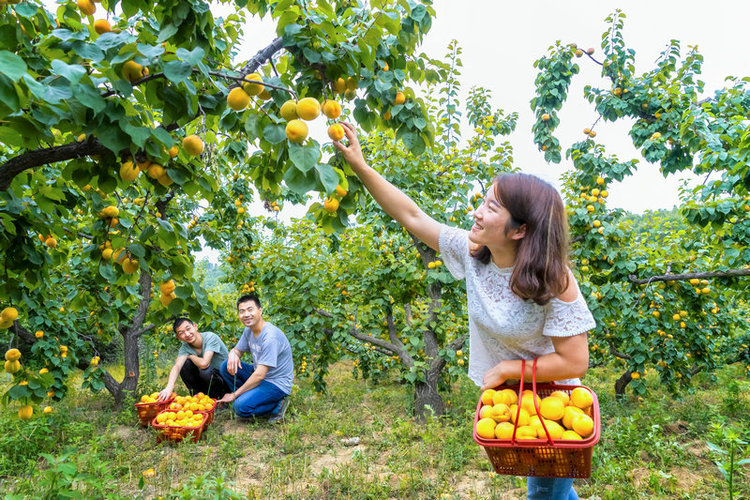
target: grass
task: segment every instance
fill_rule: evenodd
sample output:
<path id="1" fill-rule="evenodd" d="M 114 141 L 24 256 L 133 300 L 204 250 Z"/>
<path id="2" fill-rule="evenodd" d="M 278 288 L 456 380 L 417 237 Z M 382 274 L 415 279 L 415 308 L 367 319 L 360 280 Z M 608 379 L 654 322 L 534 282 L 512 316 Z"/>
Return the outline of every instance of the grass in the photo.
<path id="1" fill-rule="evenodd" d="M 199 443 L 157 443 L 153 429 L 139 427 L 132 404 L 115 412 L 108 394 L 72 390 L 65 402 L 57 405 L 53 413 L 20 422 L 12 406 L 0 415 L 0 491 L 8 492 L 6 499 L 68 496 L 84 498 L 344 498 L 348 499 L 413 498 L 481 499 L 486 498 L 525 498 L 525 478 L 495 475 L 483 450 L 472 441 L 471 424 L 478 391 L 467 378 L 443 395 L 449 404 L 446 416 L 421 424 L 410 416 L 411 391 L 393 380 L 377 384 L 352 378 L 349 362 L 333 366 L 327 395 L 316 395 L 307 379 L 297 382 L 285 423 L 273 426 L 261 421 L 239 421 L 229 411 L 219 412 Z M 602 437 L 594 452 L 592 478 L 576 481 L 576 490 L 582 498 L 714 499 L 728 497 L 727 483 L 713 460 L 723 459 L 709 449 L 707 442 L 726 447 L 726 429 L 737 429 L 745 442 L 750 441 L 750 384 L 738 366 L 729 366 L 715 376 L 702 378 L 677 400 L 662 391 L 656 380 L 649 380 L 650 395 L 642 400 L 629 396 L 618 402 L 611 393 L 617 374 L 605 368 L 591 369 L 584 382 L 599 394 L 602 418 Z M 736 498 L 750 497 L 747 465 L 734 484 Z M 152 478 L 142 474 L 153 468 Z M 750 451 L 744 444 L 745 458 Z"/>

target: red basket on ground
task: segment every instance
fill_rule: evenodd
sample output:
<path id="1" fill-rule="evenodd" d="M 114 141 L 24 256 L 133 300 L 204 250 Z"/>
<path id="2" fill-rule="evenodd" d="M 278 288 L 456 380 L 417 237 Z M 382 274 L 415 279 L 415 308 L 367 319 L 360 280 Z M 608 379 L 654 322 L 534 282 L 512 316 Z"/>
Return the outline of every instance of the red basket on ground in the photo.
<path id="1" fill-rule="evenodd" d="M 206 410 L 195 410 L 193 413 L 205 414 L 207 417 L 204 427 L 211 423 L 213 421 L 215 410 L 217 406 L 217 401 L 215 398 L 213 401 L 213 405 L 210 409 Z"/>
<path id="2" fill-rule="evenodd" d="M 157 442 L 167 440 L 179 442 L 186 438 L 191 438 L 195 443 L 199 440 L 203 432 L 207 426 L 207 415 L 203 414 L 200 414 L 202 418 L 201 424 L 195 427 L 179 426 L 175 426 L 158 423 L 156 416 L 152 421 L 152 427 L 160 433 L 157 438 Z M 171 410 L 166 410 L 160 413 L 177 413 L 177 411 Z"/>
<path id="3" fill-rule="evenodd" d="M 174 398 L 174 395 L 165 401 L 152 403 L 134 403 L 138 414 L 140 425 L 144 427 L 148 426 L 158 414 L 167 408 Z"/>
<path id="4" fill-rule="evenodd" d="M 594 445 L 599 441 L 601 429 L 598 400 L 595 393 L 589 387 L 574 385 L 563 385 L 552 383 L 541 383 L 537 386 L 535 378 L 536 358 L 533 365 L 532 391 L 540 397 L 533 400 L 538 413 L 538 399 L 542 399 L 555 391 L 563 391 L 569 394 L 577 387 L 582 387 L 590 392 L 592 397 L 591 416 L 594 425 L 592 434 L 582 440 L 572 440 L 552 439 L 547 431 L 547 439 L 516 439 L 514 435 L 519 425 L 514 426 L 513 439 L 486 439 L 477 435 L 476 428 L 482 404 L 481 397 L 475 414 L 473 436 L 475 441 L 484 448 L 496 472 L 505 475 L 546 477 L 587 478 L 591 476 L 591 465 Z M 523 372 L 526 364 L 522 361 L 522 375 L 518 390 L 519 396 L 523 391 Z M 503 385 L 495 390 L 500 390 L 514 387 Z"/>

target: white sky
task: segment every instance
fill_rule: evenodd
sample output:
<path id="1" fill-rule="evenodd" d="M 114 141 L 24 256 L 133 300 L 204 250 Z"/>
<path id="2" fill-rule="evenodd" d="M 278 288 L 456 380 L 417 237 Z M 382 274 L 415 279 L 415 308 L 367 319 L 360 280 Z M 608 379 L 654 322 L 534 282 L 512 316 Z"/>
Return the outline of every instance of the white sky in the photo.
<path id="1" fill-rule="evenodd" d="M 443 57 L 450 40 L 457 39 L 463 51 L 461 84 L 465 95 L 472 86 L 483 86 L 492 91 L 494 107 L 519 113 L 518 128 L 509 138 L 514 147 L 514 163 L 524 171 L 542 177 L 559 186 L 559 175 L 572 166 L 564 160 L 561 164 L 547 164 L 532 141 L 531 127 L 534 118 L 528 102 L 534 95 L 535 62 L 557 40 L 576 43 L 582 48 L 595 47 L 595 57 L 601 59 L 601 36 L 607 26 L 603 20 L 619 6 L 626 14 L 624 35 L 626 44 L 636 51 L 636 74 L 648 71 L 671 39 L 681 40 L 684 55 L 689 45 L 697 45 L 704 58 L 702 79 L 706 84 L 706 95 L 723 86 L 725 76 L 750 76 L 750 60 L 742 48 L 746 42 L 744 25 L 750 16 L 750 4 L 742 1 L 655 1 L 633 0 L 626 2 L 598 1 L 557 1 L 505 2 L 486 0 L 435 0 L 436 16 L 420 50 L 433 57 Z M 622 160 L 637 158 L 641 159 L 637 174 L 610 188 L 609 206 L 639 213 L 648 210 L 671 208 L 679 203 L 678 192 L 681 177 L 671 176 L 666 180 L 655 165 L 644 162 L 628 137 L 629 122 L 623 120 L 613 124 L 601 121 L 596 125 L 597 139 Z M 583 86 L 588 85 L 610 86 L 600 76 L 600 67 L 585 57 L 578 60 L 582 70 L 573 80 L 567 101 L 560 113 L 561 124 L 557 131 L 564 152 L 574 142 L 581 139 L 583 128 L 592 126 L 597 117 L 592 105 L 583 99 Z M 240 58 L 247 59 L 274 38 L 274 25 L 269 22 L 250 22 Z M 312 128 L 310 133 L 320 140 L 326 140 L 323 129 Z"/>

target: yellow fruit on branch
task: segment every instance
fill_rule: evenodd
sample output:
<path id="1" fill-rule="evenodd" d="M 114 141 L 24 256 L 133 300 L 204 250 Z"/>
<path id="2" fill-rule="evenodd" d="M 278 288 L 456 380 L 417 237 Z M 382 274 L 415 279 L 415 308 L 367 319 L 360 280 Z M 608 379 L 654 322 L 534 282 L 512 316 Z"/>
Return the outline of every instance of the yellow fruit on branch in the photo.
<path id="1" fill-rule="evenodd" d="M 341 114 L 342 110 L 340 105 L 337 101 L 331 100 L 326 100 L 322 106 L 322 111 L 325 116 L 330 119 L 337 119 Z"/>
<path id="2" fill-rule="evenodd" d="M 173 184 L 174 183 L 173 179 L 169 176 L 168 171 L 165 169 L 164 173 L 156 179 L 160 185 L 167 187 Z"/>
<path id="3" fill-rule="evenodd" d="M 94 22 L 94 29 L 99 35 L 112 31 L 111 26 L 109 22 L 105 19 L 99 19 Z"/>
<path id="4" fill-rule="evenodd" d="M 48 414 L 52 412 L 53 411 L 51 406 L 46 406 L 43 411 L 43 413 Z"/>
<path id="5" fill-rule="evenodd" d="M 44 332 L 40 330 L 35 332 L 35 337 L 38 338 L 43 338 L 44 334 Z"/>
<path id="6" fill-rule="evenodd" d="M 168 307 L 171 302 L 176 298 L 176 294 L 173 292 L 168 293 L 170 294 L 163 294 L 160 296 L 160 300 L 161 304 L 165 307 Z"/>
<path id="7" fill-rule="evenodd" d="M 343 79 L 345 78 L 338 78 L 338 79 L 332 82 L 332 87 L 334 92 L 339 94 L 345 92 L 346 88 L 346 80 Z"/>
<path id="8" fill-rule="evenodd" d="M 117 207 L 113 206 L 109 206 L 104 208 L 101 212 L 101 216 L 104 218 L 110 218 L 115 217 L 119 214 L 119 210 Z"/>
<path id="9" fill-rule="evenodd" d="M 309 121 L 313 120 L 319 116 L 321 111 L 321 107 L 319 102 L 315 98 L 307 97 L 302 99 L 297 103 L 296 110 L 297 114 L 301 119 Z"/>
<path id="10" fill-rule="evenodd" d="M 543 113 L 541 117 L 542 121 L 548 121 L 550 119 L 550 115 L 546 113 L 544 115 Z"/>
<path id="11" fill-rule="evenodd" d="M 7 321 L 12 323 L 14 321 L 18 318 L 18 310 L 13 307 L 7 307 L 0 312 L 0 317 L 3 321 Z"/>
<path id="12" fill-rule="evenodd" d="M 113 252 L 113 249 L 109 248 L 106 248 L 102 250 L 102 256 L 103 260 L 110 260 L 112 256 Z"/>
<path id="13" fill-rule="evenodd" d="M 346 80 L 346 89 L 350 91 L 355 91 L 358 87 L 358 79 L 355 77 L 348 77 Z"/>
<path id="14" fill-rule="evenodd" d="M 147 174 L 148 176 L 154 179 L 158 179 L 164 175 L 166 171 L 160 164 L 153 163 L 148 167 Z"/>
<path id="15" fill-rule="evenodd" d="M 400 105 L 404 103 L 406 99 L 404 92 L 398 91 L 394 99 L 394 105 Z"/>
<path id="16" fill-rule="evenodd" d="M 255 96 L 259 94 L 264 90 L 264 86 L 262 84 L 254 83 L 243 83 L 242 86 L 244 90 L 247 94 L 251 96 Z M 245 80 L 249 82 L 262 82 L 261 76 L 257 73 L 253 73 L 245 76 Z"/>
<path id="17" fill-rule="evenodd" d="M 141 65 L 132 60 L 124 63 L 121 71 L 122 77 L 132 83 L 133 83 L 148 75 L 148 70 Z"/>
<path id="18" fill-rule="evenodd" d="M 174 145 L 167 151 L 170 158 L 176 158 L 179 152 L 179 149 L 177 145 Z"/>
<path id="19" fill-rule="evenodd" d="M 122 162 L 119 172 L 120 177 L 126 182 L 132 182 L 137 178 L 140 173 L 140 169 L 134 165 L 132 161 L 127 161 L 123 163 Z"/>
<path id="20" fill-rule="evenodd" d="M 335 194 L 341 198 L 343 198 L 349 192 L 340 185 L 337 185 L 335 189 Z"/>
<path id="21" fill-rule="evenodd" d="M 147 171 L 150 165 L 151 165 L 151 161 L 147 159 L 142 160 L 144 161 L 137 161 L 137 167 L 142 171 Z"/>
<path id="22" fill-rule="evenodd" d="M 325 210 L 330 213 L 332 214 L 336 212 L 339 206 L 339 201 L 335 198 L 330 197 L 326 199 L 325 198 L 323 206 Z"/>
<path id="23" fill-rule="evenodd" d="M 283 119 L 289 121 L 299 118 L 296 109 L 297 105 L 296 101 L 290 99 L 283 104 L 280 109 L 280 113 Z"/>
<path id="24" fill-rule="evenodd" d="M 383 119 L 387 121 L 391 119 L 392 117 L 390 111 L 386 111 L 383 115 Z"/>
<path id="25" fill-rule="evenodd" d="M 328 136 L 334 141 L 339 141 L 343 139 L 345 135 L 344 129 L 342 125 L 338 124 L 332 124 L 328 129 Z"/>
<path id="26" fill-rule="evenodd" d="M 164 294 L 169 294 L 173 292 L 175 290 L 176 286 L 174 280 L 170 279 L 171 280 L 161 283 L 160 288 L 161 293 Z"/>
<path id="27" fill-rule="evenodd" d="M 21 370 L 21 366 L 20 361 L 16 360 L 6 360 L 4 366 L 4 371 L 10 374 L 14 374 Z"/>
<path id="28" fill-rule="evenodd" d="M 272 96 L 268 88 L 264 88 L 258 95 L 258 97 L 264 100 L 270 100 Z"/>
<path id="29" fill-rule="evenodd" d="M 290 120 L 285 129 L 287 138 L 292 142 L 300 144 L 304 142 L 307 137 L 308 133 L 308 126 L 302 120 L 298 119 Z"/>
<path id="30" fill-rule="evenodd" d="M 56 248 L 57 244 L 57 239 L 51 236 L 45 240 L 45 245 L 50 248 Z"/>
<path id="31" fill-rule="evenodd" d="M 80 11 L 85 15 L 92 15 L 96 12 L 96 7 L 91 0 L 77 0 L 77 5 Z"/>
<path id="32" fill-rule="evenodd" d="M 132 274 L 136 272 L 139 268 L 139 261 L 136 259 L 131 259 L 126 257 L 122 262 L 122 268 L 124 272 L 128 274 Z"/>
<path id="33" fill-rule="evenodd" d="M 28 405 L 21 407 L 18 412 L 18 417 L 23 420 L 27 420 L 31 418 L 33 414 L 33 407 L 29 405 Z M 79 4 L 80 2 L 82 0 L 79 0 Z"/>
<path id="34" fill-rule="evenodd" d="M 204 148 L 204 144 L 201 138 L 194 134 L 184 138 L 182 142 L 182 147 L 189 155 L 193 156 L 197 156 L 202 153 Z"/>
<path id="35" fill-rule="evenodd" d="M 227 103 L 230 108 L 236 111 L 241 111 L 245 109 L 248 105 L 251 99 L 250 95 L 241 88 L 240 87 L 236 87 L 229 92 L 227 96 Z"/>
<path id="36" fill-rule="evenodd" d="M 21 357 L 21 352 L 16 348 L 12 348 L 8 350 L 7 350 L 5 354 L 5 359 L 8 361 L 16 361 L 20 359 Z"/>

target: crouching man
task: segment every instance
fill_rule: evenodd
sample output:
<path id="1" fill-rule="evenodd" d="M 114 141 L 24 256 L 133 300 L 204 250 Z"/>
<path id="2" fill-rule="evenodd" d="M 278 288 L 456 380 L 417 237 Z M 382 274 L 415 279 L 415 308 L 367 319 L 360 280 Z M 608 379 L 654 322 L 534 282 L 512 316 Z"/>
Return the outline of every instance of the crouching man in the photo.
<path id="1" fill-rule="evenodd" d="M 241 417 L 268 415 L 270 421 L 279 421 L 284 414 L 288 405 L 288 397 L 291 393 L 294 371 L 292 353 L 289 341 L 280 329 L 264 320 L 259 299 L 254 295 L 244 295 L 238 299 L 237 305 L 239 318 L 245 327 L 238 344 L 230 350 L 227 360 L 221 365 L 221 374 L 230 391 L 218 401 L 225 403 L 233 403 L 234 412 Z M 242 354 L 250 351 L 252 358 L 252 365 L 240 360 Z"/>
<path id="2" fill-rule="evenodd" d="M 212 332 L 199 332 L 196 324 L 187 318 L 182 317 L 175 320 L 173 329 L 178 339 L 182 342 L 177 357 L 169 375 L 167 386 L 159 394 L 159 401 L 167 400 L 172 393 L 179 374 L 192 396 L 201 392 L 215 399 L 222 397 L 228 390 L 223 378 L 220 373 L 220 368 L 227 358 L 228 351 L 226 346 L 219 336 Z"/>

